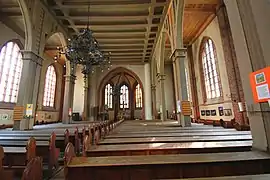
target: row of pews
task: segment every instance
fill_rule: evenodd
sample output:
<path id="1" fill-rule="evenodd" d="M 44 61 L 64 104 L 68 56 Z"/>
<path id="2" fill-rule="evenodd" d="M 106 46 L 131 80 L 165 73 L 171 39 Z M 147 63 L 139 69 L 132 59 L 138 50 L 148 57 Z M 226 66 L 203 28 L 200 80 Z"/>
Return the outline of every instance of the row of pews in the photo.
<path id="1" fill-rule="evenodd" d="M 57 126 L 53 125 L 43 126 L 40 128 L 35 129 L 31 131 L 22 131 L 0 130 L 0 179 L 9 180 L 13 179 L 36 180 L 52 177 L 54 174 L 58 172 L 59 168 L 64 162 L 63 156 L 66 146 L 70 143 L 74 144 L 74 153 L 79 156 L 84 153 L 84 149 L 91 147 L 95 147 L 102 138 L 109 134 L 121 121 L 116 122 L 108 121 L 101 122 L 96 122 L 85 124 L 59 125 Z"/>
<path id="2" fill-rule="evenodd" d="M 154 121 L 150 122 L 144 121 L 126 121 L 118 127 L 94 146 L 89 145 L 83 151 L 83 156 L 76 156 L 75 147 L 71 142 L 66 147 L 65 152 L 64 175 L 62 179 L 70 180 L 77 179 L 79 174 L 82 179 L 97 180 L 114 179 L 129 180 L 172 179 L 205 178 L 197 180 L 213 179 L 211 180 L 232 179 L 244 180 L 251 179 L 262 180 L 270 178 L 266 173 L 270 173 L 270 156 L 262 152 L 251 151 L 252 141 L 250 131 L 237 131 L 233 129 L 224 129 L 220 127 L 204 126 L 195 124 L 191 127 L 180 128 L 173 122 L 162 122 Z M 89 144 L 86 136 L 84 143 Z M 245 176 L 247 175 L 257 175 L 255 176 Z M 223 176 L 232 176 L 230 177 L 222 177 Z"/>

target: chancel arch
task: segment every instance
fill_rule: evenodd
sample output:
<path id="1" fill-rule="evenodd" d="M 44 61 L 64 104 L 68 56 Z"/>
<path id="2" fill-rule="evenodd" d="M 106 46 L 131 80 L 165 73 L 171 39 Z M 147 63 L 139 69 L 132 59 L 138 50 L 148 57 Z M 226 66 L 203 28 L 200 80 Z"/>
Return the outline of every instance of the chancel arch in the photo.
<path id="1" fill-rule="evenodd" d="M 108 72 L 104 77 L 100 84 L 99 89 L 99 107 L 100 111 L 103 111 L 105 106 L 108 106 L 109 119 L 118 118 L 119 114 L 123 114 L 123 111 L 126 119 L 143 119 L 144 117 L 143 111 L 144 107 L 143 98 L 143 86 L 141 81 L 137 75 L 133 72 L 127 69 L 122 67 L 118 67 Z M 139 85 L 141 93 L 141 104 L 140 102 L 141 108 L 136 108 L 136 86 Z M 112 108 L 110 108 L 110 103 L 105 104 L 105 99 L 112 100 Z M 108 93 L 110 87 L 112 94 Z"/>

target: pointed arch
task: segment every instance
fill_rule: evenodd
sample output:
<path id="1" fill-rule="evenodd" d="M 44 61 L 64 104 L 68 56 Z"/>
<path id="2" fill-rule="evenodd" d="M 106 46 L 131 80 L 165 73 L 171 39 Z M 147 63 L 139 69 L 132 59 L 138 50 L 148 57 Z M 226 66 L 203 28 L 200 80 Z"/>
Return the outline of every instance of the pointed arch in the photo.
<path id="1" fill-rule="evenodd" d="M 30 16 L 31 18 L 30 13 L 27 4 L 25 0 L 19 0 L 17 1 L 20 7 L 20 9 L 22 13 L 24 23 L 25 37 L 25 41 L 24 50 L 31 50 L 33 49 L 32 45 L 33 47 L 33 41 L 32 36 L 33 38 L 32 27 L 32 22 Z"/>

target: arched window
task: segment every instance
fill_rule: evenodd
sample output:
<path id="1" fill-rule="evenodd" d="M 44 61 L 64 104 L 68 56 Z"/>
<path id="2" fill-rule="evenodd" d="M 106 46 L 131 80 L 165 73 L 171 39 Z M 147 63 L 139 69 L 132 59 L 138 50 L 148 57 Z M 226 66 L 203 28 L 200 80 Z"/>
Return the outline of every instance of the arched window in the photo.
<path id="1" fill-rule="evenodd" d="M 56 86 L 56 74 L 55 69 L 53 65 L 50 65 L 47 69 L 45 83 L 44 91 L 43 106 L 48 107 L 54 107 L 55 98 Z"/>
<path id="2" fill-rule="evenodd" d="M 105 99 L 105 105 L 109 106 L 108 107 L 108 108 L 112 108 L 112 85 L 111 84 L 107 84 L 105 87 L 105 97 L 104 95 Z"/>
<path id="3" fill-rule="evenodd" d="M 22 63 L 23 65 L 22 58 L 22 54 L 20 53 L 20 49 L 18 45 L 14 42 L 13 43 L 12 41 L 7 43 L 1 48 L 0 53 L 0 101 L 3 102 L 12 103 L 16 103 L 17 101 L 18 92 L 22 69 Z"/>
<path id="4" fill-rule="evenodd" d="M 217 70 L 217 58 L 216 53 L 215 46 L 213 42 L 209 37 L 202 42 L 204 43 L 202 48 L 202 63 L 204 82 L 205 86 L 205 90 L 206 98 L 209 99 L 216 98 L 221 96 L 221 85 L 219 77 L 219 74 Z"/>
<path id="5" fill-rule="evenodd" d="M 140 86 L 140 85 L 139 83 L 136 87 L 135 92 L 135 107 L 138 108 L 142 108 L 142 90 Z"/>
<path id="6" fill-rule="evenodd" d="M 129 108 L 129 91 L 127 86 L 126 85 L 122 85 L 120 89 L 120 94 L 121 92 L 120 99 L 120 108 Z"/>

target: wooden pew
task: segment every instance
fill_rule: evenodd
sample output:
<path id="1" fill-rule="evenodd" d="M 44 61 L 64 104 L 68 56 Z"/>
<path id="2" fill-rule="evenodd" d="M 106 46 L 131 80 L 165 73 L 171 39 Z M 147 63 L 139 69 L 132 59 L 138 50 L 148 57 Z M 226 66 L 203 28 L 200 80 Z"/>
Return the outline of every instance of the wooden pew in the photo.
<path id="1" fill-rule="evenodd" d="M 151 137 L 178 137 L 197 136 L 227 136 L 246 135 L 251 135 L 251 132 L 247 131 L 238 131 L 232 132 L 228 131 L 218 132 L 193 132 L 174 131 L 170 132 L 148 132 L 140 133 L 142 132 L 134 133 L 118 133 L 112 134 L 106 137 L 106 139 L 117 138 L 134 138 Z"/>
<path id="2" fill-rule="evenodd" d="M 201 178 L 197 178 L 181 179 L 182 180 L 269 180 L 270 178 L 270 174 L 261 174 L 259 175 L 253 175 L 237 176 L 233 176 L 219 177 L 215 177 Z M 181 180 L 179 179 L 166 179 L 169 180 Z"/>
<path id="3" fill-rule="evenodd" d="M 211 136 L 201 137 L 193 136 L 186 138 L 188 137 L 157 137 L 137 138 L 121 138 L 105 139 L 105 140 L 100 142 L 99 144 L 105 145 L 122 144 L 134 144 L 153 143 L 166 143 L 171 142 L 175 143 L 190 142 L 207 142 L 226 141 L 230 141 L 243 140 L 241 141 L 248 140 L 248 141 L 252 140 L 252 139 L 251 135 L 242 135 L 240 136 Z"/>
<path id="4" fill-rule="evenodd" d="M 89 149 L 85 152 L 88 157 L 109 156 L 118 156 L 151 155 L 155 155 L 178 154 L 185 154 L 208 153 L 231 152 L 239 152 L 250 151 L 252 146 L 252 141 L 235 141 L 231 142 L 225 141 L 218 142 L 196 142 L 188 143 L 190 142 L 182 143 L 155 143 L 135 144 L 137 145 L 132 144 L 100 145 L 96 147 L 98 148 L 93 149 Z"/>
<path id="5" fill-rule="evenodd" d="M 29 161 L 26 166 L 24 171 L 23 172 L 22 176 L 22 180 L 42 180 L 43 176 L 42 175 L 42 161 L 40 157 L 34 157 L 34 149 L 36 148 L 32 147 L 35 145 L 33 139 L 31 141 L 31 139 L 29 140 L 27 158 L 32 158 L 27 160 L 29 160 Z M 13 180 L 14 178 L 13 171 L 11 170 L 4 170 L 3 166 L 2 161 L 4 157 L 4 149 L 1 145 L 0 148 L 0 179 L 3 180 Z"/>
<path id="6" fill-rule="evenodd" d="M 35 138 L 31 137 L 27 144 L 27 148 L 19 146 L 17 147 L 12 147 L 8 146 L 3 148 L 7 151 L 5 153 L 4 164 L 7 168 L 14 169 L 20 174 L 26 165 L 30 160 L 32 158 L 37 156 L 35 155 L 42 157 L 44 163 L 48 165 L 48 169 L 50 174 L 52 174 L 58 167 L 58 160 L 60 149 L 56 147 L 55 140 L 56 142 L 56 136 L 54 132 L 53 132 L 50 137 L 49 141 L 45 142 L 36 141 Z M 13 144 L 13 146 L 17 146 L 19 144 Z M 24 141 L 18 141 L 22 143 Z M 42 146 L 38 146 L 41 144 L 42 142 Z"/>
<path id="7" fill-rule="evenodd" d="M 15 175 L 17 175 L 21 176 L 21 175 L 27 164 L 31 159 L 36 157 L 36 142 L 35 138 L 31 137 L 28 141 L 25 147 L 3 147 L 5 156 L 4 159 L 3 164 L 4 162 L 4 168 L 13 171 Z M 15 146 L 17 144 L 13 145 Z"/>
<path id="8" fill-rule="evenodd" d="M 190 178 L 207 177 L 228 176 L 232 176 L 256 174 L 270 173 L 269 164 L 270 166 L 270 155 L 260 152 L 236 152 L 232 153 L 221 153 L 199 154 L 193 154 L 192 156 L 184 154 L 176 155 L 165 155 L 143 156 L 129 156 L 121 157 L 123 156 L 101 157 L 79 157 L 69 156 L 69 161 L 67 162 L 65 167 L 66 171 L 66 179 L 76 179 L 79 175 L 85 179 L 118 179 L 127 180 L 134 179 L 146 180 L 155 179 Z"/>

